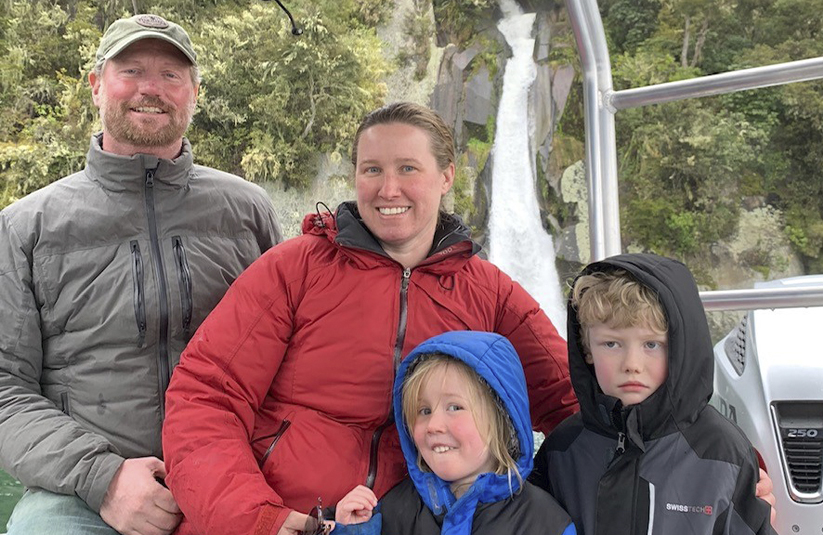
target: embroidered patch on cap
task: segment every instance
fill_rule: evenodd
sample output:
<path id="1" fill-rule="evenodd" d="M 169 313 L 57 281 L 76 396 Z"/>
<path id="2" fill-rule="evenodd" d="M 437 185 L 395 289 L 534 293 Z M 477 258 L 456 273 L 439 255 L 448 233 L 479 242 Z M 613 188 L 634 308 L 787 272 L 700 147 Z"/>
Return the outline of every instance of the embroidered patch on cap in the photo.
<path id="1" fill-rule="evenodd" d="M 145 27 L 150 28 L 154 28 L 161 29 L 169 27 L 169 23 L 161 17 L 156 15 L 147 14 L 143 15 L 140 15 L 134 18 L 135 22 Z"/>

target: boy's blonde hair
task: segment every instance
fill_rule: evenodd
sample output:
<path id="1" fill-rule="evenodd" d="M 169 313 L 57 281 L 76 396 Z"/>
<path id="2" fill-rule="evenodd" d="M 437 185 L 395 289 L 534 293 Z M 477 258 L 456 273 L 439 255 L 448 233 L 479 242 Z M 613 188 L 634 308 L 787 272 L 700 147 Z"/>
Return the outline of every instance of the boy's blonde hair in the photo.
<path id="1" fill-rule="evenodd" d="M 456 358 L 440 353 L 421 354 L 404 381 L 402 393 L 402 409 L 404 424 L 409 431 L 409 436 L 413 435 L 413 427 L 417 417 L 420 404 L 420 395 L 424 385 L 429 381 L 435 372 L 453 369 L 463 378 L 468 390 L 469 402 L 467 409 L 471 412 L 480 435 L 484 438 L 495 464 L 494 473 L 500 475 L 513 473 L 521 484 L 522 479 L 517 466 L 516 459 L 520 454 L 518 437 L 510 419 L 500 400 L 491 387 L 468 365 Z M 423 471 L 431 472 L 418 449 L 417 458 L 418 467 Z"/>
<path id="2" fill-rule="evenodd" d="M 588 327 L 601 322 L 612 328 L 622 328 L 643 326 L 657 332 L 667 333 L 667 322 L 664 311 L 654 291 L 638 281 L 626 271 L 618 269 L 611 271 L 594 273 L 581 276 L 577 279 L 572 290 L 571 304 L 577 312 L 583 349 L 588 355 L 590 351 L 588 336 Z"/>

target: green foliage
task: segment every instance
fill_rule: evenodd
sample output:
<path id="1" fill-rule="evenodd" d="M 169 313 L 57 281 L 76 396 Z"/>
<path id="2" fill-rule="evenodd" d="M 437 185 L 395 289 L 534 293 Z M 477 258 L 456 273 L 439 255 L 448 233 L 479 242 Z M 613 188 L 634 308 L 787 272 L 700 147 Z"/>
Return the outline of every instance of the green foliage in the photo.
<path id="1" fill-rule="evenodd" d="M 428 63 L 431 56 L 431 48 L 432 36 L 434 28 L 428 13 L 415 1 L 415 8 L 408 13 L 404 22 L 404 32 L 408 45 L 398 53 L 397 58 L 401 64 L 415 64 L 414 76 L 418 81 L 426 77 Z"/>
<path id="2" fill-rule="evenodd" d="M 460 43 L 464 46 L 477 34 L 488 25 L 492 24 L 493 19 L 492 14 L 497 5 L 496 0 L 433 0 L 435 18 L 438 23 L 438 32 L 443 35 L 446 42 L 453 43 Z"/>
<path id="3" fill-rule="evenodd" d="M 459 154 L 456 166 L 455 182 L 452 190 L 454 194 L 454 212 L 460 214 L 466 221 L 471 220 L 477 212 L 478 207 L 475 199 L 476 195 L 475 185 L 478 172 L 484 170 L 493 147 L 495 127 L 495 119 L 492 115 L 488 117 L 486 125 L 473 129 L 467 143 L 466 149 Z"/>
<path id="4" fill-rule="evenodd" d="M 480 50 L 471 62 L 469 78 L 483 68 L 486 68 L 491 79 L 496 76 L 500 67 L 498 58 L 503 54 L 503 45 L 498 41 L 490 38 L 483 34 L 480 34 L 474 37 L 473 44 Z"/>
<path id="5" fill-rule="evenodd" d="M 336 31 L 325 23 L 321 13 L 302 14 L 300 21 L 305 34 L 294 39 L 276 6 L 254 4 L 248 10 L 204 24 L 196 38 L 202 52 L 205 97 L 189 134 L 198 149 L 198 157 L 208 165 L 237 172 L 254 181 L 281 180 L 286 186 L 305 186 L 314 174 L 310 164 L 315 152 L 347 152 L 349 141 L 361 117 L 381 102 L 385 90 L 380 80 L 388 67 L 380 54 L 379 43 L 373 30 L 364 28 Z M 264 33 L 256 30 L 260 25 L 276 30 Z"/>
<path id="6" fill-rule="evenodd" d="M 467 153 L 473 161 L 477 169 L 482 169 L 484 168 L 493 147 L 493 140 L 488 140 L 486 141 L 472 138 L 468 140 L 467 149 Z"/>
<path id="7" fill-rule="evenodd" d="M 823 271 L 823 180 L 819 179 L 823 162 L 823 82 L 809 82 L 621 111 L 616 117 L 623 240 L 647 249 L 688 259 L 705 257 L 708 244 L 730 238 L 737 232 L 742 197 L 758 199 L 784 215 L 786 236 L 812 273 Z M 600 3 L 610 48 L 615 89 L 628 89 L 744 68 L 815 57 L 823 55 L 823 0 L 608 0 Z M 583 140 L 582 92 L 573 87 L 554 144 L 565 139 Z M 777 259 L 751 253 L 748 260 L 765 274 L 777 266 Z M 551 52 L 562 59 L 563 49 Z"/>
<path id="8" fill-rule="evenodd" d="M 287 18 L 274 3 L 251 0 L 109 0 L 105 1 L 7 0 L 0 5 L 0 208 L 82 166 L 91 133 L 100 128 L 87 80 L 103 29 L 115 19 L 130 15 L 135 3 L 140 11 L 157 13 L 184 25 L 194 40 L 204 80 L 193 125 L 188 132 L 199 162 L 239 174 L 256 181 L 277 180 L 290 187 L 304 185 L 314 176 L 316 155 L 322 152 L 347 152 L 349 141 L 362 115 L 381 104 L 386 90 L 381 81 L 388 69 L 374 25 L 385 18 L 393 4 L 391 0 L 335 0 L 287 2 L 305 33 L 297 39 L 290 34 Z"/>
<path id="9" fill-rule="evenodd" d="M 609 38 L 611 53 L 621 53 L 634 50 L 654 33 L 657 27 L 657 20 L 661 5 L 661 0 L 613 0 L 602 3 L 601 8 Z"/>
<path id="10" fill-rule="evenodd" d="M 457 158 L 454 183 L 451 190 L 454 197 L 454 213 L 458 214 L 465 220 L 470 220 L 476 213 L 477 207 L 474 201 L 474 186 L 476 178 L 476 168 L 471 165 L 471 156 L 467 153 L 461 153 Z"/>
<path id="11" fill-rule="evenodd" d="M 90 64 L 78 58 L 80 52 L 92 57 L 95 46 L 88 43 L 99 41 L 100 33 L 90 20 L 99 12 L 90 4 L 73 5 L 73 14 L 89 20 L 72 19 L 71 14 L 55 2 L 39 0 L 6 2 L 3 7 L 4 15 L 0 38 L 0 208 L 53 181 L 80 168 L 89 143 L 88 136 L 96 120 L 84 75 Z"/>

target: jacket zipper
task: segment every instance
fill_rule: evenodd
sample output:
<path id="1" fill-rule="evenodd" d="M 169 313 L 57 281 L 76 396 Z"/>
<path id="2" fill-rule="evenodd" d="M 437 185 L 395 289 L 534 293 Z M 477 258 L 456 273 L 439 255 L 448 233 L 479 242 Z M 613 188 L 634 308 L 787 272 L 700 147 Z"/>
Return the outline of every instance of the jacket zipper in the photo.
<path id="1" fill-rule="evenodd" d="M 180 236 L 175 236 L 172 238 L 173 244 L 173 249 L 176 263 L 181 300 L 182 322 L 182 327 L 185 338 L 188 340 L 192 316 L 192 280 L 185 250 Z"/>
<path id="2" fill-rule="evenodd" d="M 396 372 L 402 359 L 402 350 L 404 343 L 407 324 L 407 299 L 408 288 L 411 272 L 411 268 L 404 268 L 402 274 L 400 289 L 400 308 L 398 330 L 397 337 L 394 349 L 393 360 L 392 391 L 396 376 Z M 375 430 L 371 439 L 369 461 L 369 468 L 365 484 L 368 488 L 373 488 L 376 480 L 377 473 L 378 451 L 381 437 L 386 428 L 394 423 L 393 412 L 393 401 L 390 405 L 388 419 Z"/>
<path id="3" fill-rule="evenodd" d="M 146 321 L 143 264 L 138 241 L 133 239 L 130 243 L 132 258 L 133 290 L 133 300 L 135 316 L 138 329 L 138 339 L 137 346 L 142 347 L 145 340 L 147 326 Z"/>
<path id="4" fill-rule="evenodd" d="M 618 439 L 616 448 L 615 453 L 615 459 L 621 455 L 625 452 L 625 441 L 626 437 L 625 433 L 621 431 L 622 432 L 618 432 Z"/>
<path id="5" fill-rule="evenodd" d="M 161 253 L 161 249 L 158 237 L 154 197 L 154 178 L 156 169 L 146 169 L 145 174 L 145 201 L 149 226 L 150 240 L 156 268 L 159 293 L 158 299 L 159 309 L 158 371 L 160 408 L 161 412 L 161 421 L 165 416 L 165 392 L 168 386 L 170 378 L 170 361 L 168 351 L 168 312 L 167 297 L 168 293 L 164 268 Z"/>
<path id="6" fill-rule="evenodd" d="M 289 427 L 291 423 L 290 421 L 284 419 L 275 434 L 270 436 L 273 438 L 271 443 L 261 458 L 259 462 L 259 467 L 262 469 L 266 462 L 269 457 L 273 451 L 276 445 L 280 439 Z M 256 440 L 262 440 L 269 437 L 264 436 Z"/>

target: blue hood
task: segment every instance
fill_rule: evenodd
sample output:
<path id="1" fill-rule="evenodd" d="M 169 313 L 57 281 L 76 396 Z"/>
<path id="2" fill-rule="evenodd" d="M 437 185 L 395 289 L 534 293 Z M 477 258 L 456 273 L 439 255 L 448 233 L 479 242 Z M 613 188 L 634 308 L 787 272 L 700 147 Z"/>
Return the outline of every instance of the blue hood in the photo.
<path id="1" fill-rule="evenodd" d="M 481 474 L 469 490 L 457 501 L 452 493 L 449 484 L 432 473 L 421 471 L 417 464 L 417 450 L 409 431 L 403 423 L 402 406 L 402 390 L 404 381 L 410 369 L 422 354 L 439 353 L 451 356 L 467 364 L 483 378 L 498 395 L 510 417 L 519 441 L 520 455 L 516 465 L 524 482 L 533 468 L 533 439 L 526 383 L 520 360 L 514 348 L 506 338 L 494 333 L 467 331 L 455 331 L 436 336 L 422 343 L 403 360 L 397 372 L 393 393 L 394 415 L 409 475 L 424 503 L 436 514 L 446 514 L 441 534 L 469 534 L 471 530 L 471 521 L 478 503 L 492 503 L 508 498 L 511 492 L 519 492 L 520 484 L 516 476 L 496 475 L 491 473 Z"/>

